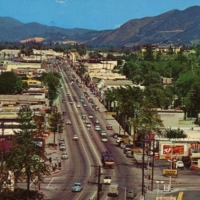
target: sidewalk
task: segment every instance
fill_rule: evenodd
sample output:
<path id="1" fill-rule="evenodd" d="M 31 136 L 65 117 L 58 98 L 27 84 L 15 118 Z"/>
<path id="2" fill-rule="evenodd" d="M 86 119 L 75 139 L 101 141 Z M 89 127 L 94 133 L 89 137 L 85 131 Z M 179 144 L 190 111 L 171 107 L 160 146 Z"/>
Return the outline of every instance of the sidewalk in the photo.
<path id="1" fill-rule="evenodd" d="M 59 173 L 61 169 L 61 159 L 59 155 L 60 155 L 60 152 L 58 144 L 58 138 L 57 140 L 59 133 L 56 133 L 55 138 L 55 142 L 57 146 L 48 145 L 51 144 L 54 142 L 54 134 L 52 133 L 51 132 L 49 136 L 45 138 L 45 149 L 46 157 L 50 160 L 48 161 L 47 161 L 50 166 L 50 173 L 52 174 Z"/>

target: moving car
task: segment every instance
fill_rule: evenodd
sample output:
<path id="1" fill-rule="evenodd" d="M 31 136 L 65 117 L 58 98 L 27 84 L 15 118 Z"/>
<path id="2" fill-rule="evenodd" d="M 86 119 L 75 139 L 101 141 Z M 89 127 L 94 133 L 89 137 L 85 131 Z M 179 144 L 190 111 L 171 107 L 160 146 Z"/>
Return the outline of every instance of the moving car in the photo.
<path id="1" fill-rule="evenodd" d="M 77 104 L 77 108 L 80 108 L 81 107 L 80 104 Z"/>
<path id="2" fill-rule="evenodd" d="M 62 151 L 66 150 L 66 148 L 65 144 L 61 144 L 60 147 L 61 152 Z"/>
<path id="3" fill-rule="evenodd" d="M 96 125 L 94 128 L 94 130 L 99 131 L 101 130 L 100 126 Z"/>
<path id="4" fill-rule="evenodd" d="M 81 183 L 78 182 L 74 183 L 74 184 L 72 188 L 72 192 L 78 192 L 82 191 L 83 187 Z"/>
<path id="5" fill-rule="evenodd" d="M 88 118 L 91 119 L 93 118 L 93 115 L 89 115 Z"/>
<path id="6" fill-rule="evenodd" d="M 103 142 L 107 142 L 108 140 L 106 136 L 107 135 L 102 135 L 101 138 L 102 143 Z"/>
<path id="7" fill-rule="evenodd" d="M 87 104 L 85 103 L 84 102 L 83 107 L 87 107 Z"/>
<path id="8" fill-rule="evenodd" d="M 73 101 L 70 101 L 70 104 L 73 105 Z"/>
<path id="9" fill-rule="evenodd" d="M 105 176 L 103 181 L 105 185 L 106 184 L 111 184 L 112 178 L 111 180 L 111 176 Z"/>
<path id="10" fill-rule="evenodd" d="M 67 159 L 68 159 L 68 153 L 67 152 L 63 152 L 61 156 L 61 158 L 62 160 Z"/>
<path id="11" fill-rule="evenodd" d="M 73 138 L 73 140 L 78 140 L 78 138 L 79 140 L 78 135 L 74 135 Z"/>
<path id="12" fill-rule="evenodd" d="M 95 121 L 96 124 L 99 124 L 99 120 L 97 118 Z"/>
<path id="13" fill-rule="evenodd" d="M 86 126 L 87 128 L 91 128 L 91 123 L 90 122 L 86 122 Z"/>
<path id="14" fill-rule="evenodd" d="M 101 136 L 105 135 L 106 137 L 106 131 L 104 130 L 101 131 Z"/>
<path id="15" fill-rule="evenodd" d="M 65 101 L 65 99 L 63 99 L 62 102 L 63 104 Z"/>
<path id="16" fill-rule="evenodd" d="M 81 118 L 82 119 L 86 120 L 84 119 L 86 119 L 86 115 L 82 115 Z"/>
<path id="17" fill-rule="evenodd" d="M 71 120 L 69 119 L 66 120 L 66 125 L 71 125 Z"/>

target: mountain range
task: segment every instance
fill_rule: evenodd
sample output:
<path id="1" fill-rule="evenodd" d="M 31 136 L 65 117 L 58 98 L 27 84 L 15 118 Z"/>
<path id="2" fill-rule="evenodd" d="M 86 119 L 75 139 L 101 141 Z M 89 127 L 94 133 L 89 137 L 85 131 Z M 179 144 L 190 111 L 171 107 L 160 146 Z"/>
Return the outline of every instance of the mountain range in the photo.
<path id="1" fill-rule="evenodd" d="M 139 19 L 132 19 L 128 21 L 124 24 L 118 28 L 113 30 L 102 30 L 102 31 L 74 28 L 76 29 L 69 29 L 61 28 L 53 26 L 48 26 L 40 24 L 35 22 L 29 23 L 23 23 L 13 18 L 7 17 L 0 17 L 0 41 L 13 42 L 27 41 L 29 39 L 40 38 L 40 41 L 46 42 L 50 41 L 68 43 L 66 42 L 70 42 L 85 43 L 94 46 L 111 46 L 109 45 L 118 46 L 132 46 L 138 44 L 189 44 L 198 43 L 200 40 L 200 6 L 194 6 L 186 9 L 182 11 L 176 9 L 153 17 L 146 17 Z"/>

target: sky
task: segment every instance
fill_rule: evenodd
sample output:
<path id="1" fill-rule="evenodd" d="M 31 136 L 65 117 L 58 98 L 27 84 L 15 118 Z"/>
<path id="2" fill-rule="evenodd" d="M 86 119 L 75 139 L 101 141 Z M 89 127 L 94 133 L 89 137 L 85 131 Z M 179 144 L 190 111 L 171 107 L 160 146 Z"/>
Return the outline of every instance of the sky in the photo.
<path id="1" fill-rule="evenodd" d="M 197 5 L 200 6 L 200 0 L 0 0 L 0 17 L 11 17 L 20 21 L 24 23 L 36 22 L 44 25 L 61 27 L 62 28 L 80 28 L 96 30 L 113 30 L 119 27 L 128 21 L 132 19 L 140 19 L 146 17 L 156 16 L 174 9 L 183 10 L 189 7 Z"/>

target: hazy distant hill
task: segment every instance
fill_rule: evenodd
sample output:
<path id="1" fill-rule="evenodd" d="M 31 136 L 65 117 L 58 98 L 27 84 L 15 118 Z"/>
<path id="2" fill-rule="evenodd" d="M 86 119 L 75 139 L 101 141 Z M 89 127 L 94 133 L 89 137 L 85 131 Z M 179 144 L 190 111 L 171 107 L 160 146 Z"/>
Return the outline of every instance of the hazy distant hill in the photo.
<path id="1" fill-rule="evenodd" d="M 47 26 L 34 22 L 25 24 L 19 21 L 12 18 L 6 17 L 0 17 L 0 41 L 18 41 L 30 38 L 39 37 L 43 37 L 47 41 L 65 41 L 70 40 L 80 42 L 82 42 L 93 45 L 111 45 L 118 46 L 120 45 L 131 46 L 135 44 L 158 43 L 162 44 L 171 43 L 181 43 L 188 44 L 192 42 L 198 42 L 200 39 L 200 6 L 194 6 L 189 8 L 188 8 L 183 11 L 175 10 L 170 11 L 154 17 L 147 17 L 140 19 L 133 19 L 127 22 L 120 27 L 114 30 L 106 30 L 100 31 L 75 28 L 77 29 L 67 29 L 51 26 Z"/>

